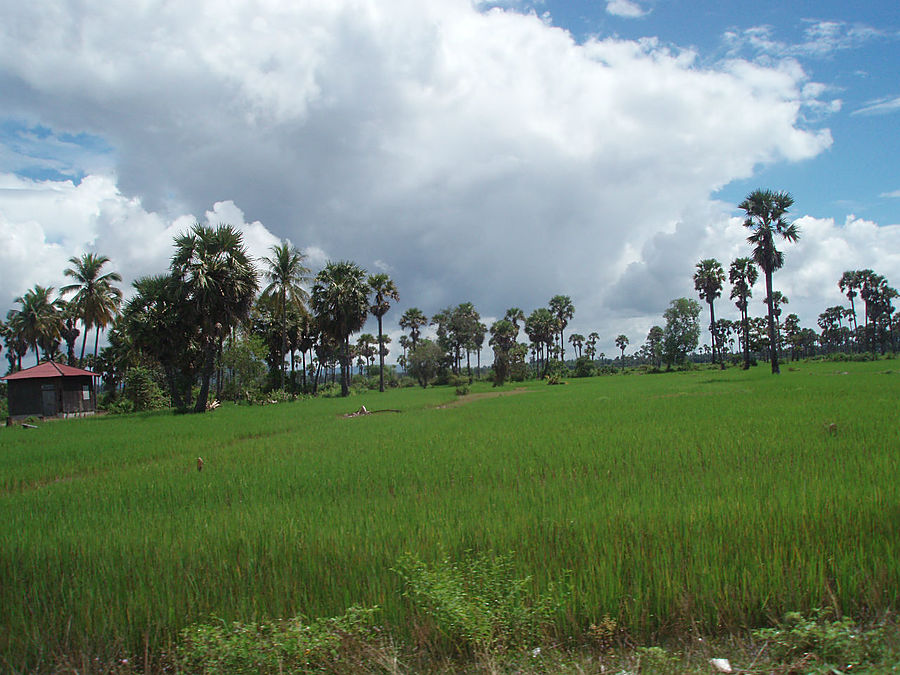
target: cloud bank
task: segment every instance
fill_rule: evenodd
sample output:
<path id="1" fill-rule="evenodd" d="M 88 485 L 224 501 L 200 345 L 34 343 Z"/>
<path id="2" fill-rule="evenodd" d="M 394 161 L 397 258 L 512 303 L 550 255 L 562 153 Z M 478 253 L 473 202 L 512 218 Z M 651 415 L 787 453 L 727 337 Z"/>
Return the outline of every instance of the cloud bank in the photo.
<path id="1" fill-rule="evenodd" d="M 831 146 L 831 133 L 806 122 L 822 93 L 793 59 L 761 64 L 738 58 L 700 66 L 695 53 L 644 40 L 595 39 L 579 44 L 544 18 L 497 7 L 484 10 L 464 0 L 367 2 L 359 0 L 198 2 L 142 6 L 122 1 L 99 4 L 85 13 L 79 3 L 57 1 L 12 6 L 0 29 L 0 77 L 7 111 L 22 125 L 46 125 L 56 133 L 87 134 L 108 144 L 114 172 L 85 172 L 82 180 L 31 180 L 6 174 L 0 183 L 1 306 L 35 283 L 59 285 L 67 258 L 89 248 L 107 254 L 126 277 L 165 269 L 172 237 L 195 219 L 238 224 L 258 256 L 282 236 L 311 253 L 311 260 L 352 259 L 373 271 L 389 269 L 401 292 L 401 305 L 387 315 L 388 326 L 413 304 L 430 314 L 448 305 L 471 300 L 484 316 L 500 316 L 509 305 L 531 310 L 559 292 L 571 295 L 576 306 L 575 331 L 598 331 L 608 341 L 628 329 L 636 346 L 673 297 L 694 294 L 690 277 L 700 258 L 747 254 L 732 209 L 709 196 L 735 179 L 748 178 L 759 164 L 808 160 Z M 808 256 L 822 252 L 804 240 L 787 254 L 788 267 L 778 276 L 810 325 L 830 294 L 802 284 L 802 268 L 821 263 Z M 849 241 L 863 225 L 815 220 L 827 234 Z M 896 260 L 885 259 L 881 273 L 900 277 Z M 876 236 L 894 237 L 892 229 L 871 226 Z"/>

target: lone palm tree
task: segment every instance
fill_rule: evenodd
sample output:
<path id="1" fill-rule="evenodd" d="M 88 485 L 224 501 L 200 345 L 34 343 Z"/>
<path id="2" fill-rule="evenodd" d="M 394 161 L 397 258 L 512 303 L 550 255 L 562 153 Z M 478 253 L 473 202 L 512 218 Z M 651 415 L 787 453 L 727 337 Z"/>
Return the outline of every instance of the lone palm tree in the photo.
<path id="1" fill-rule="evenodd" d="M 301 285 L 306 281 L 310 270 L 303 265 L 306 256 L 284 239 L 280 244 L 273 245 L 271 249 L 271 257 L 263 257 L 266 268 L 263 274 L 268 284 L 263 291 L 263 295 L 277 298 L 280 310 L 282 340 L 279 364 L 281 390 L 285 385 L 285 355 L 288 347 L 287 306 L 288 301 L 300 308 L 304 308 L 308 295 Z"/>
<path id="2" fill-rule="evenodd" d="M 799 240 L 799 229 L 795 223 L 791 223 L 786 220 L 786 214 L 795 201 L 789 193 L 758 189 L 752 192 L 739 204 L 739 208 L 745 211 L 747 217 L 743 225 L 753 232 L 747 239 L 754 247 L 752 255 L 753 259 L 762 270 L 765 278 L 767 297 L 769 346 L 771 355 L 771 367 L 773 375 L 780 373 L 777 352 L 777 340 L 773 299 L 772 274 L 784 265 L 784 255 L 775 248 L 775 235 L 790 243 Z"/>
<path id="3" fill-rule="evenodd" d="M 215 358 L 225 337 L 231 329 L 248 316 L 258 288 L 257 273 L 247 252 L 240 232 L 230 225 L 219 225 L 215 228 L 196 223 L 188 233 L 175 237 L 176 251 L 172 260 L 172 276 L 183 284 L 186 298 L 186 309 L 199 329 L 199 343 L 202 356 L 200 369 L 201 385 L 195 405 L 194 412 L 205 412 L 207 404 L 210 383 L 215 366 Z"/>
<path id="4" fill-rule="evenodd" d="M 351 261 L 328 262 L 316 276 L 311 295 L 311 306 L 319 322 L 323 335 L 336 345 L 341 367 L 341 386 L 342 396 L 349 396 L 349 380 L 351 353 L 349 338 L 351 334 L 361 329 L 365 323 L 369 309 L 369 288 L 366 282 L 366 271 Z"/>
<path id="5" fill-rule="evenodd" d="M 96 328 L 94 355 L 96 361 L 100 331 L 108 325 L 117 316 L 122 297 L 121 292 L 112 282 L 121 282 L 121 276 L 115 272 L 102 273 L 103 267 L 111 261 L 107 256 L 90 253 L 85 253 L 79 258 L 74 256 L 68 260 L 72 266 L 64 270 L 64 275 L 73 278 L 74 282 L 61 288 L 61 294 L 75 293 L 71 300 L 77 308 L 84 328 L 84 332 L 79 363 L 83 364 L 86 340 L 91 329 Z"/>
<path id="6" fill-rule="evenodd" d="M 379 364 L 379 390 L 384 393 L 384 354 L 385 356 L 383 329 L 382 323 L 384 314 L 389 310 L 391 300 L 395 301 L 399 300 L 399 295 L 395 284 L 387 274 L 382 273 L 370 275 L 367 282 L 369 287 L 374 294 L 374 300 L 369 309 L 377 319 L 378 326 Z"/>
<path id="7" fill-rule="evenodd" d="M 725 278 L 725 273 L 720 263 L 714 259 L 704 259 L 697 263 L 694 278 L 695 288 L 698 292 L 701 299 L 706 301 L 709 305 L 710 317 L 709 329 L 711 334 L 712 352 L 712 362 L 717 363 L 717 344 L 715 330 L 714 300 L 720 297 Z"/>
<path id="8" fill-rule="evenodd" d="M 616 337 L 615 342 L 616 346 L 620 349 L 621 353 L 621 366 L 624 370 L 624 351 L 629 342 L 628 336 L 621 334 Z"/>

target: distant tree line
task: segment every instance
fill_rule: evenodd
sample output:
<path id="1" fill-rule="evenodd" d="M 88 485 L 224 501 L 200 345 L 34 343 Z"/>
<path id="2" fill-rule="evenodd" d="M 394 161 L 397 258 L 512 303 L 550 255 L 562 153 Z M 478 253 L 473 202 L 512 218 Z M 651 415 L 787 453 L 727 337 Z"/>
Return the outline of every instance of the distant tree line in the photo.
<path id="1" fill-rule="evenodd" d="M 370 274 L 351 261 L 329 262 L 313 277 L 302 252 L 284 240 L 257 264 L 248 254 L 240 233 L 232 225 L 195 226 L 176 238 L 168 271 L 135 280 L 131 298 L 124 303 L 118 273 L 105 271 L 110 259 L 92 252 L 71 258 L 63 274 L 72 282 L 59 290 L 38 285 L 23 294 L 0 325 L 9 371 L 20 370 L 29 351 L 36 361 L 54 360 L 95 370 L 111 392 L 125 391 L 134 406 L 170 405 L 183 410 L 205 411 L 211 398 L 246 399 L 320 393 L 324 385 L 346 396 L 356 381 L 381 389 L 398 383 L 397 370 L 384 364 L 391 340 L 383 332 L 383 318 L 401 296 L 388 274 Z M 636 365 L 670 369 L 696 359 L 722 364 L 740 360 L 747 369 L 756 358 L 767 359 L 777 374 L 780 354 L 788 350 L 792 359 L 833 352 L 896 352 L 899 322 L 893 303 L 898 295 L 885 278 L 868 269 L 846 271 L 837 283 L 850 305 L 826 308 L 818 318 L 819 331 L 802 327 L 796 314 L 780 317 L 789 299 L 773 287 L 773 275 L 785 263 L 776 241 L 796 242 L 801 232 L 786 216 L 794 200 L 788 193 L 756 189 L 738 206 L 745 212 L 751 255 L 733 260 L 727 271 L 713 257 L 697 262 L 693 279 L 699 298 L 709 306 L 710 347 L 698 351 L 700 303 L 677 297 L 664 312 L 665 326 L 653 325 L 641 347 L 628 356 L 629 336 L 620 333 L 614 340 L 620 355 L 611 359 L 596 350 L 600 334 L 565 333 L 576 311 L 570 296 L 557 295 L 527 315 L 520 307 L 511 307 L 488 327 L 471 301 L 445 308 L 429 318 L 416 306 L 401 315 L 398 366 L 423 386 L 439 381 L 491 377 L 497 383 L 563 375 L 588 376 Z M 721 297 L 727 277 L 740 320 L 715 319 L 715 301 Z M 748 304 L 761 272 L 766 285 L 766 316 L 751 317 Z M 377 335 L 360 333 L 370 313 L 377 319 Z M 493 356 L 489 370 L 481 365 L 486 340 Z M 100 333 L 107 329 L 108 346 L 99 351 Z M 93 352 L 87 352 L 88 337 L 93 336 Z M 434 340 L 422 336 L 431 327 Z"/>

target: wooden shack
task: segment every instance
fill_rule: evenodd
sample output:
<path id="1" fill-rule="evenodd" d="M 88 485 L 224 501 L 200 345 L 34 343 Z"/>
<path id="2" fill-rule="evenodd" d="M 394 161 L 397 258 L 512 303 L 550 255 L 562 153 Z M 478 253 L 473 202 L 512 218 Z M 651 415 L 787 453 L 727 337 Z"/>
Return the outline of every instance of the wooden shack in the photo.
<path id="1" fill-rule="evenodd" d="M 90 371 L 61 364 L 50 361 L 9 375 L 0 379 L 7 381 L 9 416 L 14 420 L 20 420 L 32 416 L 41 418 L 78 416 L 92 414 L 96 411 L 96 396 L 94 382 L 96 374 Z"/>

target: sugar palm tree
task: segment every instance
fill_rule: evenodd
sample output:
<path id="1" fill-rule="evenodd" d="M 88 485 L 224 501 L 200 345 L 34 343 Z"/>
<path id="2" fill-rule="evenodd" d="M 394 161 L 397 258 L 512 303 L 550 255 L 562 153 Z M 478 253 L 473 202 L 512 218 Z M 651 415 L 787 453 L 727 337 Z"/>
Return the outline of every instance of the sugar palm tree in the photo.
<path id="1" fill-rule="evenodd" d="M 570 297 L 565 295 L 555 295 L 549 302 L 549 308 L 556 320 L 556 328 L 558 335 L 558 342 L 561 362 L 565 360 L 564 351 L 564 331 L 569 320 L 573 318 L 575 309 Z"/>
<path id="2" fill-rule="evenodd" d="M 104 328 L 116 317 L 123 293 L 112 283 L 122 281 L 121 276 L 115 272 L 102 273 L 103 267 L 111 261 L 107 256 L 90 253 L 86 253 L 79 257 L 73 257 L 68 260 L 73 267 L 64 269 L 64 275 L 73 279 L 75 282 L 61 288 L 61 294 L 76 293 L 70 300 L 78 309 L 84 330 L 81 352 L 79 363 L 83 364 L 86 340 L 91 329 L 96 328 L 94 355 L 96 360 L 100 330 Z"/>
<path id="3" fill-rule="evenodd" d="M 583 335 L 576 333 L 570 334 L 569 341 L 572 345 L 576 352 L 576 358 L 580 358 L 585 339 Z"/>
<path id="4" fill-rule="evenodd" d="M 281 328 L 281 350 L 279 363 L 280 379 L 280 388 L 285 389 L 285 356 L 288 344 L 287 311 L 288 301 L 300 308 L 304 308 L 308 295 L 302 285 L 308 279 L 309 269 L 303 264 L 306 256 L 284 239 L 280 244 L 272 245 L 271 256 L 262 259 L 265 265 L 263 275 L 268 284 L 263 291 L 263 295 L 277 298 L 280 310 Z"/>
<path id="5" fill-rule="evenodd" d="M 341 366 L 341 386 L 342 396 L 349 396 L 350 350 L 349 338 L 351 334 L 361 329 L 365 323 L 369 309 L 369 287 L 366 281 L 366 271 L 351 261 L 328 262 L 328 264 L 316 275 L 311 295 L 311 306 L 318 320 L 324 337 L 332 342 L 337 348 L 337 353 Z"/>
<path id="6" fill-rule="evenodd" d="M 428 325 L 428 320 L 424 313 L 416 307 L 411 307 L 402 316 L 399 322 L 401 327 L 409 331 L 413 350 L 416 346 L 420 335 L 420 329 L 424 326 Z"/>
<path id="7" fill-rule="evenodd" d="M 750 369 L 749 343 L 750 339 L 750 330 L 748 312 L 749 299 L 752 295 L 752 287 L 758 279 L 758 272 L 756 266 L 751 258 L 744 257 L 733 260 L 729 270 L 729 281 L 732 285 L 730 296 L 741 314 L 742 342 L 744 354 L 744 369 Z"/>
<path id="8" fill-rule="evenodd" d="M 621 365 L 623 369 L 625 364 L 624 359 L 624 349 L 629 345 L 629 340 L 627 336 L 623 334 L 621 334 L 616 337 L 615 342 L 616 346 L 620 349 L 621 353 Z"/>
<path id="9" fill-rule="evenodd" d="M 210 383 L 215 366 L 215 359 L 224 338 L 232 328 L 249 315 L 258 287 L 257 273 L 243 243 L 242 234 L 231 225 L 205 226 L 197 223 L 188 232 L 175 238 L 176 251 L 172 259 L 172 273 L 184 286 L 188 311 L 198 327 L 202 362 L 200 371 L 201 385 L 194 412 L 205 412 L 207 404 Z"/>
<path id="10" fill-rule="evenodd" d="M 758 189 L 752 192 L 739 204 L 739 208 L 745 211 L 746 217 L 744 224 L 752 233 L 747 239 L 754 247 L 752 255 L 754 262 L 762 269 L 765 278 L 767 297 L 769 345 L 771 356 L 771 367 L 773 375 L 780 372 L 777 353 L 777 341 L 773 301 L 772 274 L 784 265 L 784 255 L 775 248 L 775 236 L 789 242 L 795 242 L 800 238 L 798 225 L 786 221 L 787 212 L 794 203 L 793 197 L 789 193 Z"/>
<path id="11" fill-rule="evenodd" d="M 857 326 L 855 306 L 854 300 L 857 296 L 862 284 L 860 276 L 860 271 L 851 270 L 844 272 L 838 283 L 841 292 L 847 295 L 851 305 L 848 316 L 849 320 L 852 325 L 851 330 L 855 338 L 857 334 Z"/>
<path id="12" fill-rule="evenodd" d="M 387 274 L 379 273 L 368 277 L 367 284 L 374 295 L 373 302 L 369 309 L 377 319 L 378 326 L 379 380 L 379 390 L 384 393 L 384 368 L 385 344 L 382 325 L 383 317 L 389 309 L 391 300 L 396 302 L 399 298 L 397 287 Z"/>
<path id="13" fill-rule="evenodd" d="M 714 259 L 704 259 L 697 263 L 694 278 L 695 288 L 698 292 L 701 299 L 706 301 L 709 307 L 710 315 L 709 329 L 711 334 L 712 352 L 712 362 L 717 363 L 717 347 L 714 329 L 715 325 L 714 300 L 720 297 L 725 278 L 725 273 L 720 263 Z"/>

